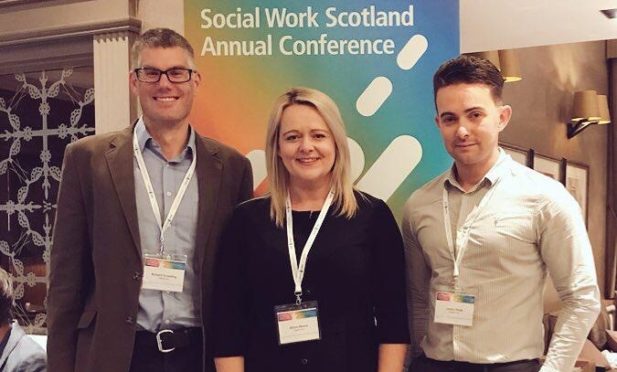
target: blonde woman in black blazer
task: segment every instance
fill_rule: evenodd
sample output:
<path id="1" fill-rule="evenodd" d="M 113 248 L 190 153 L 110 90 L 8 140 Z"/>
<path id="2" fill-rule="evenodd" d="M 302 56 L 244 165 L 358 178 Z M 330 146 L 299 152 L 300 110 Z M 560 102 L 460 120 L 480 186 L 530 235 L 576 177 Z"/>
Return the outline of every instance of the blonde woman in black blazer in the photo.
<path id="1" fill-rule="evenodd" d="M 217 372 L 315 371 L 320 372 L 398 372 L 402 371 L 406 345 L 409 341 L 406 306 L 403 245 L 395 219 L 384 202 L 353 189 L 349 174 L 349 154 L 346 135 L 338 109 L 329 97 L 318 91 L 306 88 L 293 88 L 276 101 L 269 124 L 266 149 L 270 187 L 270 195 L 243 203 L 235 211 L 223 237 L 215 278 L 214 313 L 214 349 Z M 285 323 L 298 316 L 282 310 L 280 306 L 297 303 L 306 305 L 318 320 L 317 332 L 301 341 L 289 342 Z M 306 259 L 305 274 L 301 279 L 293 280 L 291 261 L 300 261 L 307 241 L 314 240 Z M 309 237 L 315 225 L 320 226 L 314 237 Z M 294 236 L 288 241 L 288 230 Z M 314 327 L 304 323 L 300 327 Z"/>

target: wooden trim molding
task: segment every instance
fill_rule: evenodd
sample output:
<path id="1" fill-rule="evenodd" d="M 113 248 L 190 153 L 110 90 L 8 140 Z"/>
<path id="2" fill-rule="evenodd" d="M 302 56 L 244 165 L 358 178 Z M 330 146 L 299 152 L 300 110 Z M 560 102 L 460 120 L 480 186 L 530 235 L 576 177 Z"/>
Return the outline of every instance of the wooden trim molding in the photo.
<path id="1" fill-rule="evenodd" d="M 0 34 L 0 48 L 4 47 L 17 45 L 36 44 L 70 38 L 91 37 L 98 34 L 108 33 L 127 32 L 139 34 L 141 27 L 141 20 L 130 17 L 123 20 L 116 20 L 108 22 L 92 23 L 74 26 L 48 29 L 44 31 L 22 31 Z"/>

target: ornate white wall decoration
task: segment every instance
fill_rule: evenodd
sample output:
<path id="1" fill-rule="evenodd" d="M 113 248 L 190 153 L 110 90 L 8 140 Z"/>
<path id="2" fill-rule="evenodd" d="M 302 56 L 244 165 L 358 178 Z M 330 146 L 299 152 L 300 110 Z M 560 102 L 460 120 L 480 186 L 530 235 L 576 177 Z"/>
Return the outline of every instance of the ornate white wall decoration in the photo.
<path id="1" fill-rule="evenodd" d="M 0 82 L 0 264 L 13 275 L 16 301 L 15 316 L 32 331 L 41 331 L 47 318 L 45 312 L 47 277 L 58 186 L 61 178 L 61 166 L 65 146 L 80 138 L 94 133 L 94 95 L 92 68 L 80 68 L 40 72 L 1 77 Z"/>

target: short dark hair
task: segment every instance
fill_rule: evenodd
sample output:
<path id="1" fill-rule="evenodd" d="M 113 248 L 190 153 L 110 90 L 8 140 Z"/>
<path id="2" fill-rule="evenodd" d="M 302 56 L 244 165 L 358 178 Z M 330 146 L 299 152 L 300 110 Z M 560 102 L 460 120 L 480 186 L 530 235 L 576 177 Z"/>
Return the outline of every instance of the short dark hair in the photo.
<path id="1" fill-rule="evenodd" d="M 433 79 L 434 97 L 435 101 L 438 89 L 457 84 L 482 84 L 487 85 L 490 89 L 493 99 L 497 102 L 502 100 L 502 94 L 504 83 L 504 79 L 500 72 L 489 60 L 475 56 L 461 55 L 453 59 L 447 61 L 440 66 L 434 75 Z"/>
<path id="2" fill-rule="evenodd" d="M 166 28 L 153 28 L 155 29 L 150 29 L 141 34 L 135 41 L 132 48 L 132 55 L 133 67 L 138 67 L 139 59 L 139 55 L 144 48 L 166 48 L 179 47 L 187 51 L 192 60 L 194 57 L 194 51 L 187 39 L 172 29 Z"/>
<path id="3" fill-rule="evenodd" d="M 0 268 L 0 325 L 8 324 L 11 323 L 13 318 L 11 312 L 14 304 L 13 287 L 12 281 L 10 276 L 4 269 Z"/>

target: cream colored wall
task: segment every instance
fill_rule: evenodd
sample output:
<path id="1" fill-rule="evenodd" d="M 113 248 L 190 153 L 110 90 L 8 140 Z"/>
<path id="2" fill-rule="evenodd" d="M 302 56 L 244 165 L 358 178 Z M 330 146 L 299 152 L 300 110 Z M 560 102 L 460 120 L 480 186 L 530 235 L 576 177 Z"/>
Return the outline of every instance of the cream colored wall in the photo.
<path id="1" fill-rule="evenodd" d="M 606 43 L 602 41 L 516 49 L 520 60 L 523 80 L 515 83 L 508 83 L 504 92 L 504 100 L 513 107 L 513 117 L 511 123 L 502 133 L 501 140 L 508 143 L 534 149 L 537 153 L 559 159 L 564 158 L 589 165 L 590 169 L 588 212 L 588 230 L 593 250 L 601 293 L 605 294 L 605 265 L 606 209 L 605 204 L 607 187 L 606 182 L 607 142 L 608 126 L 592 126 L 569 141 L 566 137 L 566 121 L 570 118 L 572 98 L 575 91 L 586 89 L 595 89 L 600 94 L 608 94 L 608 73 L 606 61 Z"/>
<path id="2" fill-rule="evenodd" d="M 144 30 L 157 27 L 165 27 L 170 28 L 184 35 L 184 1 L 180 0 L 141 0 L 138 5 L 137 14 L 138 18 L 142 20 L 142 29 Z"/>
<path id="3" fill-rule="evenodd" d="M 464 53 L 512 48 L 519 48 L 598 40 L 614 39 L 617 29 L 617 23 L 603 15 L 599 10 L 615 8 L 614 0 L 472 0 L 460 0 L 461 51 Z"/>

